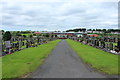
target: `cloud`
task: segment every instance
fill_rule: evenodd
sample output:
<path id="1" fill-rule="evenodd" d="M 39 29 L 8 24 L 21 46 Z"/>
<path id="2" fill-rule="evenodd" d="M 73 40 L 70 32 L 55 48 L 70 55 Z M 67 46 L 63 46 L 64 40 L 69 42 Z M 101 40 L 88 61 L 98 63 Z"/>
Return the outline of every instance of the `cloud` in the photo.
<path id="1" fill-rule="evenodd" d="M 96 2 L 96 0 L 90 0 L 89 2 L 85 0 L 28 0 L 10 0 L 12 1 L 4 0 L 4 1 L 2 0 L 0 5 L 2 5 L 2 29 L 7 30 L 29 30 L 27 29 L 34 30 L 65 30 L 73 28 L 78 28 L 82 27 L 89 28 L 117 28 L 118 14 L 118 5 L 117 1 L 119 0 L 112 0 L 104 2 L 103 0 Z M 11 27 L 13 28 L 10 28 Z"/>

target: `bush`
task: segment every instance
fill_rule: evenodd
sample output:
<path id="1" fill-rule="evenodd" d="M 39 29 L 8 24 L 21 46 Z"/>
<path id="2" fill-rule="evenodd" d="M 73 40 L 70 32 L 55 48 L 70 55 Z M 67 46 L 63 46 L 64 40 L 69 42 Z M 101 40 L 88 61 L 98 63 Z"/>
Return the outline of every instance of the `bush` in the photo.
<path id="1" fill-rule="evenodd" d="M 11 33 L 8 31 L 7 30 L 3 36 L 3 40 L 5 41 L 9 41 L 11 38 Z"/>

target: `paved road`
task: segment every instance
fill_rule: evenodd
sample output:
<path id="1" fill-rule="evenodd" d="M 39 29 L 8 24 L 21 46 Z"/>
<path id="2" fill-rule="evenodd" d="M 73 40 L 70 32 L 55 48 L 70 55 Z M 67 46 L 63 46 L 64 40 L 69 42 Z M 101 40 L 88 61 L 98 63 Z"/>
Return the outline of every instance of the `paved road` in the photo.
<path id="1" fill-rule="evenodd" d="M 65 40 L 62 40 L 56 47 L 53 51 L 51 55 L 48 57 L 43 65 L 30 75 L 31 78 L 105 78 L 105 75 L 101 74 L 90 68 L 83 63 L 77 55 L 72 49 L 69 45 Z"/>

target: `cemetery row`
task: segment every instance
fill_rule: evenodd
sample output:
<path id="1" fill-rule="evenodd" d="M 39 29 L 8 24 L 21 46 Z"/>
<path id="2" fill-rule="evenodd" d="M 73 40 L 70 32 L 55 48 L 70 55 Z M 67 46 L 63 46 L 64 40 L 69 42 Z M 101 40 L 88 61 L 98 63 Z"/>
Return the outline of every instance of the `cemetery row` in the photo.
<path id="1" fill-rule="evenodd" d="M 37 47 L 37 46 L 48 42 L 56 39 L 57 38 L 53 38 L 41 36 L 33 36 L 29 37 L 19 36 L 15 36 L 13 37 L 9 40 L 5 41 L 6 40 L 2 40 L 2 55 L 0 56 L 8 55 L 6 54 L 11 54 L 17 51 L 19 51 L 26 48 L 33 47 Z"/>
<path id="2" fill-rule="evenodd" d="M 98 37 L 93 37 L 83 36 L 85 37 L 81 37 L 77 38 L 79 37 L 70 38 L 70 39 L 80 42 L 84 44 L 86 44 L 93 47 L 101 49 L 107 52 L 120 55 L 120 38 L 118 37 L 108 38 L 110 37 L 100 37 L 102 38 Z"/>

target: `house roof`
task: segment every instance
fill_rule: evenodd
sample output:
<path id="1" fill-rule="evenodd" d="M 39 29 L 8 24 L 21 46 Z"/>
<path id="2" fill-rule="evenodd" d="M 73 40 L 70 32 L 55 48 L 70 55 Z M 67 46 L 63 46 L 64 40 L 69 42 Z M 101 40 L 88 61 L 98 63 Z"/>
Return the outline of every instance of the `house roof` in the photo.
<path id="1" fill-rule="evenodd" d="M 87 34 L 88 36 L 93 37 L 99 37 L 99 35 L 95 34 Z"/>

